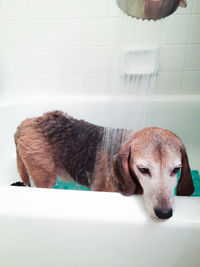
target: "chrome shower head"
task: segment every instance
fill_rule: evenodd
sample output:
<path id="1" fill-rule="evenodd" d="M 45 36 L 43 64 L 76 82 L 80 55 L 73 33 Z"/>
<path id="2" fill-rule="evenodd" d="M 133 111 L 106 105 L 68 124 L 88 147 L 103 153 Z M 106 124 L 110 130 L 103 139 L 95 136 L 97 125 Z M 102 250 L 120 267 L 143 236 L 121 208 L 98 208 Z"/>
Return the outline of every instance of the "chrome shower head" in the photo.
<path id="1" fill-rule="evenodd" d="M 119 8 L 127 14 L 133 17 L 150 20 L 156 20 L 167 17 L 168 16 L 175 12 L 178 7 L 179 6 L 184 7 L 188 6 L 186 0 L 117 0 L 117 5 L 118 3 Z"/>

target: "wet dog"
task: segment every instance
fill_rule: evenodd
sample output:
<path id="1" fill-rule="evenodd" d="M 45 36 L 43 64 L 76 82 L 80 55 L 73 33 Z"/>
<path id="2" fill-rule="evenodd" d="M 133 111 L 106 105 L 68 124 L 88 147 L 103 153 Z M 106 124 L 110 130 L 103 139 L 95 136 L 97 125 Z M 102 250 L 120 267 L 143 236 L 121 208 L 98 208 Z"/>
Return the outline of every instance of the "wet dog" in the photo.
<path id="1" fill-rule="evenodd" d="M 177 195 L 187 196 L 192 194 L 194 189 L 186 150 L 180 138 L 173 133 L 167 130 L 155 127 L 147 128 L 135 133 L 127 130 L 113 129 L 109 129 L 109 137 L 112 141 L 112 145 L 105 145 L 105 137 L 108 129 L 81 120 L 77 120 L 60 111 L 54 111 L 45 114 L 40 117 L 27 119 L 20 124 L 15 135 L 15 139 L 17 154 L 17 165 L 21 178 L 25 185 L 28 185 L 31 179 L 36 187 L 42 187 L 51 188 L 55 185 L 57 176 L 66 181 L 73 180 L 96 191 L 119 192 L 127 196 L 135 194 L 143 193 L 145 206 L 151 217 L 162 219 L 167 219 L 173 215 L 174 190 L 177 182 L 177 174 L 181 168 L 181 176 L 177 186 Z"/>

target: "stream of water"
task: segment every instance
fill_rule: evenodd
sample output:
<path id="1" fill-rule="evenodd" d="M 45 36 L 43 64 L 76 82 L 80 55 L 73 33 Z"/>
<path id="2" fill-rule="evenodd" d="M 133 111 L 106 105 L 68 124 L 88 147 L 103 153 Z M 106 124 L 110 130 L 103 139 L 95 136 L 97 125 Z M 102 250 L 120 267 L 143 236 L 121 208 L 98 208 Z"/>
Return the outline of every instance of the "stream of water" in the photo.
<path id="1" fill-rule="evenodd" d="M 116 97 L 121 98 L 121 102 L 125 101 L 120 107 L 119 103 L 119 109 L 113 110 L 112 117 L 112 124 L 116 126 L 116 128 L 127 128 L 131 129 L 135 132 L 145 127 L 147 123 L 146 118 L 148 111 L 148 96 L 152 95 L 154 91 L 156 78 L 161 52 L 161 48 L 163 20 L 157 21 L 158 22 L 138 20 L 124 14 L 119 17 L 118 28 L 118 41 L 117 50 L 118 58 L 116 66 L 111 74 L 110 87 L 108 95 L 114 99 Z M 121 138 L 122 133 L 120 131 L 109 128 L 105 129 L 103 146 L 106 151 L 114 151 L 114 147 L 120 142 L 124 142 L 127 138 Z M 117 61 L 113 57 L 113 61 Z"/>

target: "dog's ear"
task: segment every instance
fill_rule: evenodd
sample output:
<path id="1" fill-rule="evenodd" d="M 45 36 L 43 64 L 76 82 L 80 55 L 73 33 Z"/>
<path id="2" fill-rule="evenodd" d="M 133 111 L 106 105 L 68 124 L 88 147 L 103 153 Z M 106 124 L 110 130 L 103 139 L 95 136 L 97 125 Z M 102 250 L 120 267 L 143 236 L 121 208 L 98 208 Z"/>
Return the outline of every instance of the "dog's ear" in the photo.
<path id="1" fill-rule="evenodd" d="M 182 163 L 181 176 L 177 186 L 177 195 L 182 196 L 187 196 L 191 195 L 194 191 L 194 187 L 192 178 L 191 173 L 191 172 L 187 155 L 186 150 L 183 144 L 181 147 Z"/>
<path id="2" fill-rule="evenodd" d="M 118 181 L 119 185 L 119 189 L 122 194 L 127 196 L 132 195 L 134 194 L 136 190 L 136 186 L 131 175 L 129 167 L 129 162 L 131 154 L 131 151 L 130 146 L 129 148 L 123 149 L 116 155 L 115 156 L 113 160 L 113 167 L 114 173 Z"/>

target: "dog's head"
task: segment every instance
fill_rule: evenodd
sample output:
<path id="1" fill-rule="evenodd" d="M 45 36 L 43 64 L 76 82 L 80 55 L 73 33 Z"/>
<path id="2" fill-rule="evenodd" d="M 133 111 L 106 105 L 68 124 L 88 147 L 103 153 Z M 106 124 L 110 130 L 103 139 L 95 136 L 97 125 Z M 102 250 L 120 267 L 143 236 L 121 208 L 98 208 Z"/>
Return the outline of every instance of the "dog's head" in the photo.
<path id="1" fill-rule="evenodd" d="M 177 188 L 177 195 L 189 196 L 193 193 L 194 189 L 186 150 L 180 138 L 170 131 L 159 128 L 146 128 L 136 133 L 121 149 L 119 153 L 115 157 L 113 163 L 114 172 L 118 181 L 122 194 L 129 195 L 136 193 L 140 185 L 143 190 L 145 206 L 151 217 L 162 219 L 166 219 L 172 216 L 173 212 L 174 193 L 174 189 L 177 183 L 177 174 L 181 168 L 181 176 Z"/>

